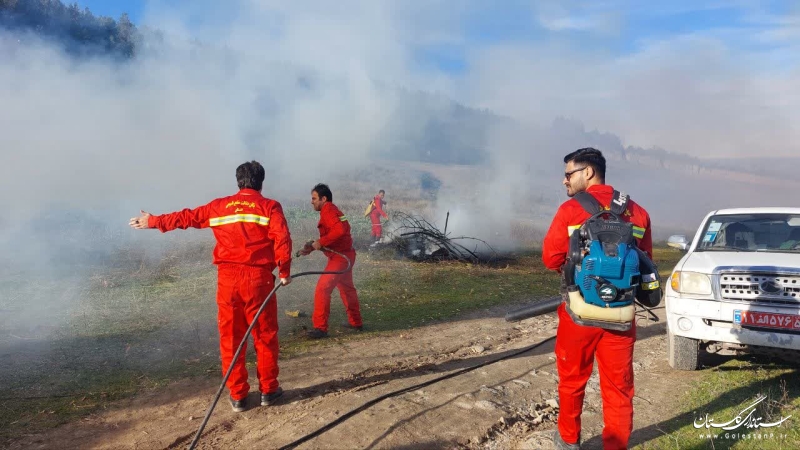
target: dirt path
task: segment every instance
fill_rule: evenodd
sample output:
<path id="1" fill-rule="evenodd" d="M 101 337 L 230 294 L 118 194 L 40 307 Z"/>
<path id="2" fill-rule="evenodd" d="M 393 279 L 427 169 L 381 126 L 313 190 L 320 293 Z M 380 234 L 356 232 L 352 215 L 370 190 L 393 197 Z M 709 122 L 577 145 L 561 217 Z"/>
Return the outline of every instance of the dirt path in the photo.
<path id="1" fill-rule="evenodd" d="M 231 411 L 224 393 L 199 442 L 198 448 L 279 448 L 313 432 L 378 397 L 505 356 L 511 357 L 423 387 L 382 400 L 297 447 L 302 449 L 531 448 L 551 448 L 549 433 L 555 427 L 552 401 L 557 398 L 552 336 L 557 324 L 554 313 L 516 323 L 504 322 L 505 309 L 475 317 L 414 330 L 383 335 L 364 335 L 349 339 L 332 338 L 309 353 L 282 362 L 280 379 L 286 392 L 282 403 L 272 407 L 252 407 L 240 415 Z M 83 420 L 60 427 L 44 435 L 27 436 L 11 445 L 11 449 L 58 448 L 139 449 L 187 448 L 194 435 L 217 388 L 218 382 L 185 380 L 165 390 L 143 394 Z M 698 374 L 672 371 L 665 361 L 664 321 L 639 329 L 635 353 L 636 386 L 634 446 L 661 434 L 658 424 L 675 416 L 676 398 Z M 601 448 L 602 413 L 596 372 L 588 385 L 583 424 L 584 448 Z M 540 346 L 519 355 L 513 354 L 541 342 Z M 250 394 L 251 405 L 257 401 L 257 394 Z"/>

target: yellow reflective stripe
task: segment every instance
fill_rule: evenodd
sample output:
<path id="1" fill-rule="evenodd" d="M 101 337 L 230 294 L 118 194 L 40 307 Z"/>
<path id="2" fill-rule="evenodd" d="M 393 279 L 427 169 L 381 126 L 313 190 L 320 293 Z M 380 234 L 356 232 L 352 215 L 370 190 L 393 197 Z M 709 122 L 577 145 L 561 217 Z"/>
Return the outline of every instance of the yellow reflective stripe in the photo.
<path id="1" fill-rule="evenodd" d="M 647 283 L 642 283 L 642 285 L 643 289 L 648 290 L 654 290 L 660 287 L 660 285 L 659 281 L 655 281 Z"/>
<path id="2" fill-rule="evenodd" d="M 270 218 L 253 214 L 236 214 L 227 216 L 212 218 L 210 220 L 210 227 L 218 226 L 241 222 L 250 223 L 254 223 L 265 226 L 269 224 Z"/>
<path id="3" fill-rule="evenodd" d="M 569 226 L 567 227 L 568 235 L 569 236 L 576 230 L 580 228 L 581 225 L 572 225 L 574 226 Z"/>
<path id="4" fill-rule="evenodd" d="M 640 227 L 634 226 L 633 227 L 633 236 L 636 238 L 643 238 L 645 231 L 645 229 Z"/>
<path id="5" fill-rule="evenodd" d="M 346 216 L 347 215 L 343 215 L 339 217 L 339 220 L 343 222 L 348 220 Z"/>

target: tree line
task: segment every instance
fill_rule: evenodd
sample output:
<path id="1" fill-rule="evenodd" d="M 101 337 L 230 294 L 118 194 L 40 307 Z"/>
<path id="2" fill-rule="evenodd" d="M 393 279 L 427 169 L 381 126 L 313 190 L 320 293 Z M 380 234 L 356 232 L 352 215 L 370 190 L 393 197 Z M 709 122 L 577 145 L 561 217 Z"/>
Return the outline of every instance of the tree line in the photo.
<path id="1" fill-rule="evenodd" d="M 65 51 L 74 56 L 110 56 L 122 59 L 129 59 L 136 55 L 137 44 L 141 41 L 141 33 L 129 18 L 128 14 L 123 12 L 117 20 L 106 16 L 96 16 L 87 8 L 81 9 L 77 3 L 66 5 L 59 0 L 0 0 L 0 27 L 12 32 L 30 32 L 38 36 L 47 38 L 61 45 Z M 24 33 L 20 38 L 24 38 Z"/>

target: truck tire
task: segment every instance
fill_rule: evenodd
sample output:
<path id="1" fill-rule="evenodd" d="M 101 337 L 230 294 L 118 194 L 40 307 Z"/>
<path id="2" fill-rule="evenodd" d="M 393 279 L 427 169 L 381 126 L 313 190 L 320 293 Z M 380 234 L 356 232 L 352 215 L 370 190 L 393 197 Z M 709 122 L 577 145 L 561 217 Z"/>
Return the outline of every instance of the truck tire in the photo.
<path id="1" fill-rule="evenodd" d="M 700 348 L 699 347 L 699 340 L 674 335 L 671 331 L 668 331 L 668 357 L 669 365 L 674 369 L 679 370 L 692 371 L 697 369 L 699 365 Z"/>

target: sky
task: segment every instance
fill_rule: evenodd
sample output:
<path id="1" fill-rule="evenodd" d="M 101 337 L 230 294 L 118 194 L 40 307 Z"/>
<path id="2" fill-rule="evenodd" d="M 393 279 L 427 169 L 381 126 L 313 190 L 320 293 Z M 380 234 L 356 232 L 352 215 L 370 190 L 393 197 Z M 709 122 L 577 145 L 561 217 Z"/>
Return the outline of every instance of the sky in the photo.
<path id="1" fill-rule="evenodd" d="M 728 0 L 643 2 L 631 0 L 563 0 L 486 2 L 477 0 L 341 1 L 334 9 L 318 1 L 299 1 L 288 7 L 269 0 L 244 0 L 221 6 L 212 1 L 120 0 L 116 1 L 86 0 L 79 2 L 97 14 L 117 17 L 125 10 L 137 25 L 147 25 L 188 36 L 232 42 L 245 37 L 237 28 L 247 22 L 247 38 L 266 43 L 265 49 L 288 42 L 304 46 L 305 55 L 287 55 L 317 63 L 320 56 L 332 64 L 346 64 L 348 58 L 367 65 L 367 74 L 428 91 L 439 92 L 464 103 L 534 123 L 546 123 L 556 116 L 578 119 L 590 128 L 618 134 L 626 145 L 661 148 L 697 156 L 742 157 L 765 151 L 777 156 L 799 155 L 800 128 L 794 119 L 799 111 L 800 6 L 797 2 Z M 319 36 L 302 36 L 313 29 Z"/>

